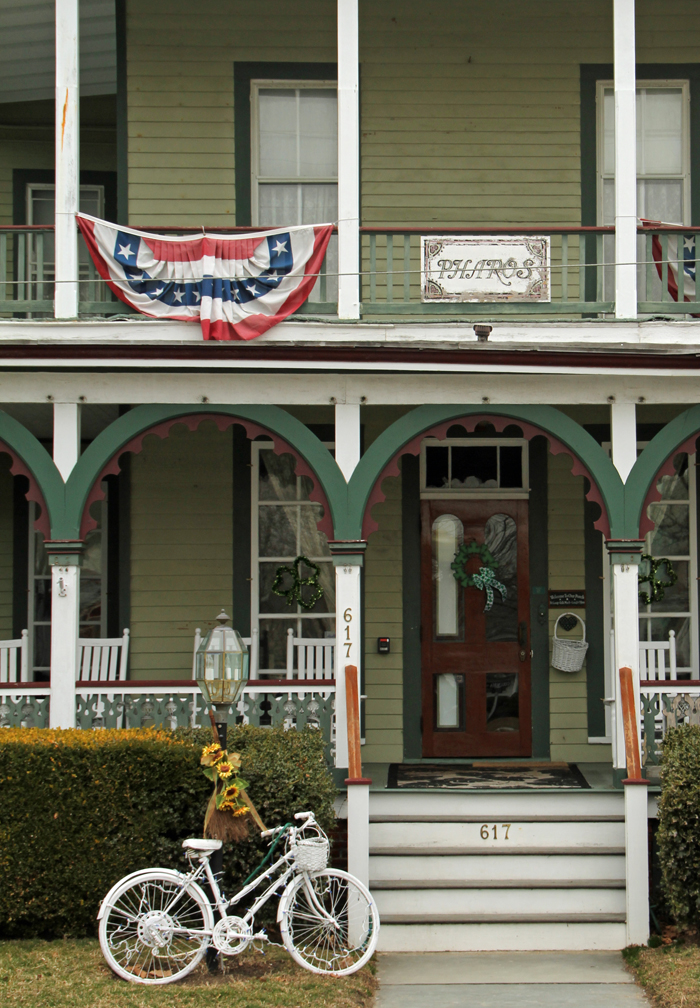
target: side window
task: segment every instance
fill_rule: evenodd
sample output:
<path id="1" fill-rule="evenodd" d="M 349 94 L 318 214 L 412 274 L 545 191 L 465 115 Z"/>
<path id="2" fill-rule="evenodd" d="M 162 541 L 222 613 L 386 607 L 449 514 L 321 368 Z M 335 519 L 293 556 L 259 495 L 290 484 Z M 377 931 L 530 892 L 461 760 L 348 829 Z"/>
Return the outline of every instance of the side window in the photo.
<path id="1" fill-rule="evenodd" d="M 335 82 L 307 81 L 258 81 L 251 81 L 251 184 L 252 222 L 254 226 L 271 227 L 336 222 L 338 215 L 337 176 L 337 86 Z M 320 275 L 308 300 L 314 302 L 337 302 L 337 236 L 332 236 Z"/>
<path id="2" fill-rule="evenodd" d="M 690 224 L 690 144 L 689 81 L 672 81 L 638 82 L 636 107 L 637 123 L 637 189 L 639 217 L 671 224 Z M 598 122 L 598 224 L 614 224 L 614 95 L 612 82 L 599 82 L 597 92 Z"/>

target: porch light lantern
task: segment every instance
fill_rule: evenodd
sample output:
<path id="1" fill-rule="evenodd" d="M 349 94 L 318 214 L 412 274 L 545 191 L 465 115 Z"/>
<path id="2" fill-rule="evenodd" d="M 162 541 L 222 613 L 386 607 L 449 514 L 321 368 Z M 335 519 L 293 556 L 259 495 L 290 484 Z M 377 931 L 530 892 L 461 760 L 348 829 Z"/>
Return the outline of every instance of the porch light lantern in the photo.
<path id="1" fill-rule="evenodd" d="M 249 653 L 246 645 L 238 632 L 232 627 L 226 625 L 230 618 L 223 609 L 217 618 L 218 625 L 211 629 L 198 647 L 195 662 L 195 679 L 205 699 L 220 713 L 219 708 L 224 708 L 234 704 L 238 701 L 249 678 Z"/>

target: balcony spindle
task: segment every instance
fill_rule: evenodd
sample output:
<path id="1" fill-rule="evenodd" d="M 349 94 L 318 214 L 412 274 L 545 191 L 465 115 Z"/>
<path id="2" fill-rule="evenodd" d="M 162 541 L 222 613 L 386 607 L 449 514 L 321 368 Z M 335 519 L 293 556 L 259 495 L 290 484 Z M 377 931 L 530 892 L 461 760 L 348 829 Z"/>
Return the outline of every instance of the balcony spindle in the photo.
<path id="1" fill-rule="evenodd" d="M 403 299 L 405 304 L 410 302 L 410 285 L 411 281 L 410 266 L 410 234 L 404 234 L 404 295 Z"/>
<path id="2" fill-rule="evenodd" d="M 562 234 L 561 239 L 561 299 L 564 303 L 569 300 L 568 291 L 568 234 Z"/>
<path id="3" fill-rule="evenodd" d="M 661 241 L 662 275 L 661 280 L 662 284 L 661 299 L 663 301 L 671 300 L 668 288 L 668 257 L 668 234 L 661 234 Z"/>
<path id="4" fill-rule="evenodd" d="M 16 237 L 18 238 L 17 247 L 17 291 L 16 300 L 25 300 L 27 296 L 25 288 L 26 267 L 27 259 L 27 237 L 26 233 L 21 233 Z"/>

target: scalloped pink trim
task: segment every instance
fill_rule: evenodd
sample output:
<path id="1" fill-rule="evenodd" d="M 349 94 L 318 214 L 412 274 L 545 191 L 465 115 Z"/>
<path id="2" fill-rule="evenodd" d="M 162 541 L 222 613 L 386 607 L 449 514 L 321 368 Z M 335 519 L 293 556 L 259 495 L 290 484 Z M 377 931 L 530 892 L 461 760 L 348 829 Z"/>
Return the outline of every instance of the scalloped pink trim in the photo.
<path id="1" fill-rule="evenodd" d="M 29 487 L 25 495 L 26 500 L 36 502 L 40 509 L 39 517 L 34 521 L 34 529 L 42 533 L 45 539 L 51 539 L 50 526 L 48 512 L 43 495 L 35 478 L 24 462 L 19 457 L 5 442 L 0 441 L 0 452 L 8 454 L 13 461 L 9 471 L 14 475 L 22 475 L 28 478 Z"/>
<path id="2" fill-rule="evenodd" d="M 324 514 L 317 524 L 319 531 L 325 533 L 328 539 L 333 539 L 333 531 L 330 509 L 324 492 L 319 481 L 311 468 L 295 449 L 280 437 L 261 426 L 243 418 L 216 413 L 207 413 L 203 412 L 174 418 L 151 427 L 136 436 L 117 451 L 103 468 L 96 478 L 85 504 L 80 529 L 80 536 L 83 540 L 88 531 L 96 527 L 97 523 L 88 512 L 95 501 L 104 499 L 105 495 L 100 485 L 105 476 L 120 473 L 120 456 L 126 452 L 137 453 L 142 452 L 144 437 L 153 434 L 163 439 L 168 437 L 173 426 L 183 424 L 191 431 L 195 431 L 204 420 L 213 420 L 221 431 L 237 423 L 244 428 L 250 441 L 261 435 L 273 441 L 273 449 L 276 454 L 288 453 L 296 457 L 295 475 L 308 476 L 314 483 L 309 499 L 322 505 Z"/>
<path id="3" fill-rule="evenodd" d="M 474 414 L 466 417 L 452 419 L 420 433 L 399 450 L 381 472 L 374 484 L 368 500 L 363 521 L 363 538 L 366 538 L 378 529 L 378 521 L 372 516 L 371 511 L 374 505 L 384 501 L 386 496 L 382 488 L 383 480 L 390 476 L 399 476 L 398 459 L 405 454 L 419 455 L 422 442 L 426 437 L 435 437 L 439 440 L 444 439 L 449 428 L 456 425 L 462 426 L 468 431 L 473 431 L 480 422 L 487 422 L 493 425 L 497 432 L 502 432 L 507 426 L 518 426 L 523 432 L 523 436 L 528 440 L 540 435 L 546 438 L 550 447 L 550 451 L 553 455 L 564 453 L 573 458 L 572 475 L 584 475 L 590 483 L 586 498 L 599 504 L 601 508 L 601 515 L 594 525 L 606 538 L 610 537 L 609 521 L 600 490 L 592 476 L 571 449 L 546 431 L 529 423 L 516 418 Z"/>

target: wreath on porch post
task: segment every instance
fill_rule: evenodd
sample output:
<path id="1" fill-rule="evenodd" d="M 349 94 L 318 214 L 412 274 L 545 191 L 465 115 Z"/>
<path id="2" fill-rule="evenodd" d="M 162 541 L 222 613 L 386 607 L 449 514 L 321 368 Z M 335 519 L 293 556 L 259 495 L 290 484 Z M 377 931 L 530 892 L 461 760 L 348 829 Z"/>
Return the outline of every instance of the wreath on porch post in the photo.
<path id="1" fill-rule="evenodd" d="M 490 611 L 494 602 L 494 589 L 499 592 L 504 601 L 507 596 L 507 588 L 495 577 L 495 570 L 498 566 L 497 562 L 485 544 L 479 544 L 473 539 L 469 544 L 463 543 L 457 552 L 451 566 L 455 579 L 464 587 L 475 587 L 486 592 L 486 601 L 484 612 Z M 472 556 L 478 556 L 483 564 L 475 574 L 469 574 L 465 568 Z"/>

